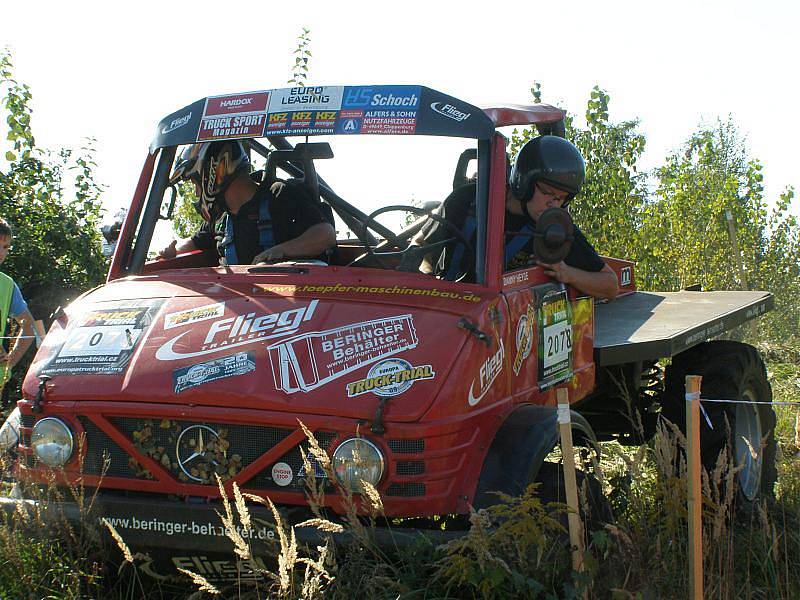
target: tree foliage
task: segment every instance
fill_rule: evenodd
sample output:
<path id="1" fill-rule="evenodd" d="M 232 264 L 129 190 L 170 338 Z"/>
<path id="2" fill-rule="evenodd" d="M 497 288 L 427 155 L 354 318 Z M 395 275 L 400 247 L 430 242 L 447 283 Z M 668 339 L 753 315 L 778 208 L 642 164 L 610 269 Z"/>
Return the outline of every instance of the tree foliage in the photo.
<path id="1" fill-rule="evenodd" d="M 102 255 L 99 230 L 102 188 L 95 180 L 94 171 L 96 167 L 94 141 L 89 139 L 77 150 L 65 148 L 54 151 L 38 148 L 31 129 L 30 88 L 14 79 L 11 55 L 8 50 L 1 50 L 0 58 L 0 106 L 5 114 L 7 127 L 5 155 L 7 166 L 0 170 L 0 215 L 14 227 L 14 249 L 1 268 L 17 281 L 35 317 L 46 319 L 58 305 L 62 305 L 81 292 L 102 282 L 108 265 Z"/>
<path id="2" fill-rule="evenodd" d="M 586 127 L 579 127 L 573 114 L 566 117 L 567 137 L 580 149 L 587 163 L 586 180 L 581 193 L 570 208 L 574 218 L 601 254 L 635 260 L 638 288 L 671 291 L 698 284 L 705 290 L 762 289 L 775 293 L 776 310 L 765 319 L 760 331 L 773 340 L 800 336 L 800 227 L 789 209 L 795 190 L 788 187 L 771 209 L 764 192 L 761 164 L 749 155 L 746 141 L 730 118 L 701 126 L 652 173 L 642 173 L 637 166 L 646 144 L 636 121 L 612 122 L 609 110 L 610 96 L 598 86 L 591 91 L 585 114 Z M 513 153 L 536 133 L 532 128 L 514 131 L 509 147 Z M 531 90 L 534 102 L 541 102 L 541 87 L 536 83 Z"/>

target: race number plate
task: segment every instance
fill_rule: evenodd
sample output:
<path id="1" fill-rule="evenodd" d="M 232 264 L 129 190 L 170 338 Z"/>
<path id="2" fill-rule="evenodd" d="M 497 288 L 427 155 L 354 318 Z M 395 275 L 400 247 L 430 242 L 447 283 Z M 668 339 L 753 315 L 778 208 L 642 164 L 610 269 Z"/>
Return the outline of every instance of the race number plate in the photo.
<path id="1" fill-rule="evenodd" d="M 572 350 L 572 328 L 570 323 L 566 321 L 561 321 L 544 329 L 544 366 L 546 370 L 554 365 L 562 364 L 566 360 L 568 360 Z"/>
<path id="2" fill-rule="evenodd" d="M 111 302 L 87 307 L 84 312 L 72 318 L 65 334 L 65 340 L 56 350 L 52 358 L 42 371 L 43 374 L 113 374 L 122 373 L 126 368 L 137 345 L 150 325 L 161 304 L 160 300 Z"/>
<path id="3" fill-rule="evenodd" d="M 566 289 L 563 285 L 548 284 L 535 287 L 532 291 L 537 308 L 538 340 L 538 386 L 543 390 L 572 377 L 573 356 L 572 327 L 572 312 Z"/>

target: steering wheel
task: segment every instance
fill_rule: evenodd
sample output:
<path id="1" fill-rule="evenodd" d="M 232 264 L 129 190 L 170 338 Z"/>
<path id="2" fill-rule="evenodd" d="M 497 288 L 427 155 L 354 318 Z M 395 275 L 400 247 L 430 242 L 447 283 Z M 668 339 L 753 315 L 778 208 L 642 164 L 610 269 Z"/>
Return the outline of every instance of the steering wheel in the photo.
<path id="1" fill-rule="evenodd" d="M 475 252 L 470 242 L 458 228 L 445 218 L 432 212 L 432 210 L 408 205 L 391 205 L 377 209 L 371 213 L 363 223 L 360 239 L 364 246 L 366 253 L 351 262 L 348 266 L 353 266 L 362 260 L 371 259 L 385 269 L 389 268 L 382 259 L 400 256 L 400 264 L 397 270 L 408 271 L 416 271 L 424 256 L 433 250 L 439 249 L 454 241 L 458 241 L 463 244 L 472 264 L 475 259 Z M 389 212 L 405 212 L 420 216 L 426 216 L 432 220 L 444 226 L 454 236 L 437 242 L 418 245 L 410 245 L 401 250 L 391 251 L 378 251 L 384 244 L 389 243 L 398 248 L 408 243 L 396 236 L 388 237 L 382 242 L 372 245 L 366 231 L 375 223 L 378 216 Z M 460 271 L 455 280 L 458 281 L 466 275 L 468 271 Z"/>

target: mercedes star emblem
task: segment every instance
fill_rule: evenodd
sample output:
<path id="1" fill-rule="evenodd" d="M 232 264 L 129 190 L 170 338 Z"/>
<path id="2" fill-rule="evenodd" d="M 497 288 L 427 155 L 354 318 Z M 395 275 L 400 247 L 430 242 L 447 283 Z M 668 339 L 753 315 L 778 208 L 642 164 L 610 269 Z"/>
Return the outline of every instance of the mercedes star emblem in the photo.
<path id="1" fill-rule="evenodd" d="M 176 454 L 178 462 L 180 468 L 187 477 L 194 481 L 205 483 L 207 479 L 192 474 L 193 467 L 196 474 L 200 474 L 198 467 L 207 464 L 211 466 L 210 472 L 213 472 L 216 462 L 213 451 L 206 454 L 209 444 L 216 445 L 220 435 L 212 428 L 205 425 L 192 425 L 182 431 L 176 442 Z"/>

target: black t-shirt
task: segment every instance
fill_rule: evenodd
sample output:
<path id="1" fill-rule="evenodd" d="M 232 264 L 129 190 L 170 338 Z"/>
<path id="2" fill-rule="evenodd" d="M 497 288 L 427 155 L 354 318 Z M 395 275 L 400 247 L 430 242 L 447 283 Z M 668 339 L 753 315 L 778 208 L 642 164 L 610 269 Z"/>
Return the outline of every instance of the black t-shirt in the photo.
<path id="1" fill-rule="evenodd" d="M 455 189 L 444 201 L 436 212 L 463 233 L 468 234 L 474 249 L 476 236 L 474 227 L 476 184 L 468 184 Z M 586 271 L 595 272 L 602 270 L 605 264 L 578 227 L 574 224 L 574 241 L 564 262 L 569 265 Z M 460 258 L 461 262 L 460 273 L 468 272 L 467 280 L 474 280 L 474 265 L 470 266 L 465 261 L 475 261 L 469 252 L 457 248 L 464 245 L 455 241 L 448 244 L 441 253 L 436 268 L 436 274 L 446 276 L 453 257 Z M 505 271 L 522 268 L 535 264 L 535 256 L 533 252 L 533 236 L 511 259 L 505 267 Z M 441 223 L 431 222 L 423 231 L 426 244 L 457 237 L 454 232 Z M 526 217 L 505 211 L 505 243 L 509 242 L 529 221 Z M 474 224 L 471 228 L 466 224 L 468 216 Z"/>
<path id="2" fill-rule="evenodd" d="M 224 256 L 224 250 L 220 245 L 225 236 L 225 212 L 228 218 L 233 220 L 233 237 L 239 264 L 250 264 L 257 254 L 266 249 L 261 247 L 258 227 L 260 202 L 266 195 L 273 229 L 273 238 L 276 245 L 299 236 L 315 224 L 327 222 L 323 215 L 318 202 L 314 201 L 300 183 L 290 182 L 285 183 L 281 192 L 275 198 L 268 185 L 261 185 L 256 193 L 248 202 L 241 206 L 236 215 L 223 211 L 215 212 L 212 216 L 212 223 L 205 223 L 191 239 L 198 249 L 218 248 L 220 256 Z"/>

